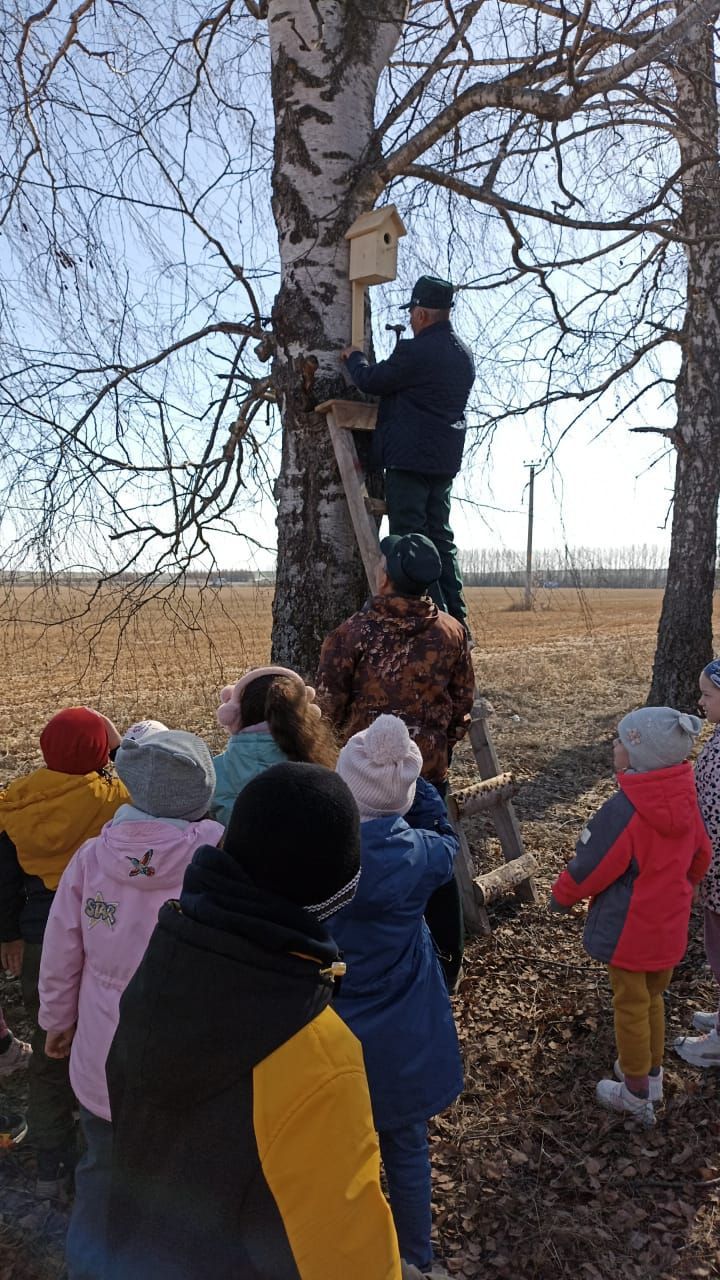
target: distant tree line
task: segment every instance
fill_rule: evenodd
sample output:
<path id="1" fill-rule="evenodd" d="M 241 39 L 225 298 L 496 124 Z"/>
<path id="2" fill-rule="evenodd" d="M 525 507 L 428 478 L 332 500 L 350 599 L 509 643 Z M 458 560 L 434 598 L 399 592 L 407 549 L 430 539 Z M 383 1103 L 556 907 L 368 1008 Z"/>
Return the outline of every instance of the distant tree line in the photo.
<path id="1" fill-rule="evenodd" d="M 7 587 L 19 587 L 26 586 L 41 587 L 46 585 L 52 588 L 69 587 L 111 588 L 147 583 L 147 574 L 140 572 L 122 571 L 104 579 L 99 579 L 96 573 L 81 571 L 56 572 L 49 577 L 42 572 L 29 570 L 24 571 L 0 572 L 0 585 Z M 272 586 L 275 581 L 275 569 L 262 570 L 250 569 L 215 569 L 210 570 L 188 571 L 180 575 L 176 573 L 156 573 L 152 580 L 155 586 L 173 586 L 182 584 L 195 587 L 219 588 L 224 586 L 249 585 Z"/>
<path id="2" fill-rule="evenodd" d="M 555 549 L 540 549 L 533 554 L 533 582 L 536 587 L 605 588 L 664 588 L 667 574 L 667 550 L 657 545 L 633 544 L 628 546 L 609 548 L 580 547 Z M 525 553 L 507 548 L 484 548 L 460 551 L 460 559 L 465 585 L 482 587 L 503 586 L 525 586 Z"/>
<path id="3" fill-rule="evenodd" d="M 540 549 L 533 553 L 533 584 L 535 588 L 594 588 L 663 589 L 666 583 L 668 551 L 666 547 L 644 543 L 610 548 L 584 546 Z M 475 548 L 460 551 L 459 556 L 465 584 L 470 587 L 525 587 L 525 552 L 506 548 Z M 217 588 L 238 585 L 272 586 L 275 581 L 275 569 L 217 568 L 211 570 L 187 571 L 181 578 L 187 586 Z M 97 586 L 97 576 L 91 573 L 69 572 L 53 575 L 53 586 Z M 0 582 L 7 586 L 41 585 L 44 579 L 42 573 L 0 573 Z M 128 572 L 115 574 L 112 580 L 115 585 L 144 582 L 144 574 Z M 177 576 L 157 574 L 154 580 L 157 585 L 177 583 Z M 716 588 L 720 588 L 720 569 L 716 575 Z"/>

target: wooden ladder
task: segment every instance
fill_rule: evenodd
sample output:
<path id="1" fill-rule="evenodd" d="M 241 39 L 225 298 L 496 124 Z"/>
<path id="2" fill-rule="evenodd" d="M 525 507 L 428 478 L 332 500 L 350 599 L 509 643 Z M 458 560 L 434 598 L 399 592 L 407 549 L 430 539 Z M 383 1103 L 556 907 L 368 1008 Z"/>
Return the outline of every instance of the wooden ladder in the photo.
<path id="1" fill-rule="evenodd" d="M 525 851 L 519 825 L 510 799 L 518 788 L 511 774 L 501 772 L 487 722 L 493 708 L 476 691 L 469 731 L 469 738 L 480 778 L 479 782 L 453 791 L 447 798 L 449 816 L 460 841 L 460 855 L 456 860 L 456 876 L 460 890 L 466 926 L 469 932 L 491 933 L 487 905 L 511 891 L 524 903 L 537 903 L 538 897 L 533 877 L 538 868 L 534 857 Z M 386 511 L 385 504 L 369 496 L 352 432 L 375 430 L 378 406 L 361 402 L 332 399 L 317 405 L 316 412 L 325 415 L 358 546 L 371 592 L 375 592 L 377 566 L 381 558 L 377 521 Z M 502 847 L 504 865 L 484 875 L 477 875 L 462 820 L 480 812 L 488 812 Z"/>

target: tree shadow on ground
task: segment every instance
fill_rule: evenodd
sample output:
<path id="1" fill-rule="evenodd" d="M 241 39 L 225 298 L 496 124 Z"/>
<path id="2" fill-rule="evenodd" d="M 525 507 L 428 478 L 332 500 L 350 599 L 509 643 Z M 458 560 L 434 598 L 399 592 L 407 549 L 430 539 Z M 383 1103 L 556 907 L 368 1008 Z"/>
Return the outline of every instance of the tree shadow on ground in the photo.
<path id="1" fill-rule="evenodd" d="M 612 784 L 613 772 L 611 747 L 612 729 L 605 729 L 594 741 L 581 745 L 562 748 L 546 761 L 535 776 L 521 781 L 518 795 L 514 803 L 524 818 L 536 820 L 557 809 L 567 812 L 567 806 L 603 783 Z"/>

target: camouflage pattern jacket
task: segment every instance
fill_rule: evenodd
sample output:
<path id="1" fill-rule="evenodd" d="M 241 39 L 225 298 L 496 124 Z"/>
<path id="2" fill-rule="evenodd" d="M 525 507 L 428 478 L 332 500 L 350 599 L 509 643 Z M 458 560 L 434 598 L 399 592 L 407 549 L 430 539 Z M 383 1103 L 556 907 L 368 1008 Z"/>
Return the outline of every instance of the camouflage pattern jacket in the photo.
<path id="1" fill-rule="evenodd" d="M 322 647 L 316 684 L 318 700 L 343 741 L 369 725 L 380 714 L 395 714 L 404 720 L 424 759 L 423 776 L 433 783 L 443 783 L 447 777 L 449 751 L 467 731 L 474 694 L 474 674 L 462 624 L 448 614 L 440 611 L 428 596 L 414 597 L 394 595 L 374 595 L 363 610 L 351 616 L 327 637 Z"/>

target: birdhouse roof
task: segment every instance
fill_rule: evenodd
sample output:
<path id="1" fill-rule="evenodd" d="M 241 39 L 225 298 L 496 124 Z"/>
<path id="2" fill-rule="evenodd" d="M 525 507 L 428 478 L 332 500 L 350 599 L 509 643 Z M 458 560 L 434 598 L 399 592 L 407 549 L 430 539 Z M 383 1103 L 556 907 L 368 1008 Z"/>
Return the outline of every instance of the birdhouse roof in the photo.
<path id="1" fill-rule="evenodd" d="M 357 218 L 345 233 L 345 238 L 350 239 L 391 226 L 399 237 L 406 234 L 406 228 L 394 204 L 389 204 L 362 214 Z"/>

